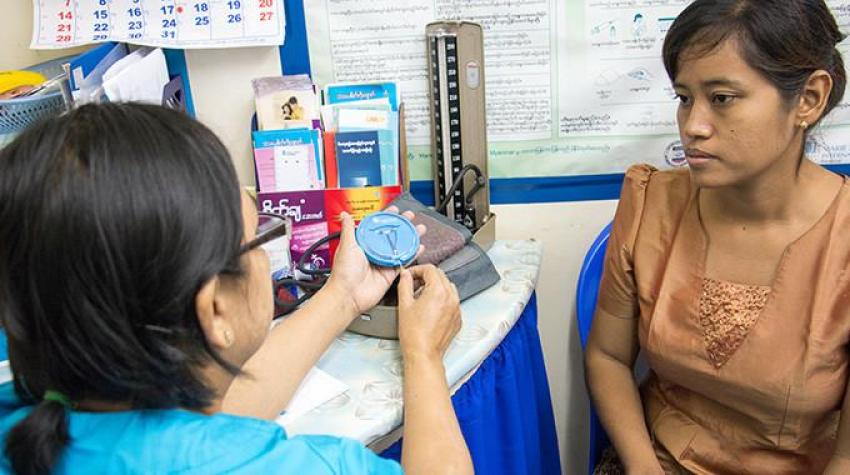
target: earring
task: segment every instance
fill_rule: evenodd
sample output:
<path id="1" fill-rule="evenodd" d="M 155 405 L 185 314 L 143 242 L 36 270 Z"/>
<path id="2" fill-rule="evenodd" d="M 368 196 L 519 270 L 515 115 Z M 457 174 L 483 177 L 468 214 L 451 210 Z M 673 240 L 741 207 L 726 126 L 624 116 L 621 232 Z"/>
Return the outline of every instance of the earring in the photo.
<path id="1" fill-rule="evenodd" d="M 232 342 L 232 336 L 231 331 L 226 329 L 224 332 L 224 337 L 226 344 L 228 347 L 231 346 Z"/>
<path id="2" fill-rule="evenodd" d="M 799 125 L 801 129 L 805 131 L 808 127 L 810 125 L 806 122 L 808 121 L 802 120 Z"/>

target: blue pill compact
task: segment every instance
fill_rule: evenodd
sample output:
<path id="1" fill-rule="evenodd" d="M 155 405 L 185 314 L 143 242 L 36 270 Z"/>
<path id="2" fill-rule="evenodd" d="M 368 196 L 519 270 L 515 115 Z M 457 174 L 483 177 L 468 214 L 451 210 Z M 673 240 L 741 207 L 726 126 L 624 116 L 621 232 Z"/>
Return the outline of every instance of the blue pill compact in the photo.
<path id="1" fill-rule="evenodd" d="M 385 212 L 376 212 L 365 217 L 360 223 L 355 232 L 357 243 L 363 250 L 369 261 L 375 265 L 385 267 L 395 267 L 407 265 L 415 258 L 420 245 L 420 239 L 415 226 L 409 219 L 398 214 Z"/>

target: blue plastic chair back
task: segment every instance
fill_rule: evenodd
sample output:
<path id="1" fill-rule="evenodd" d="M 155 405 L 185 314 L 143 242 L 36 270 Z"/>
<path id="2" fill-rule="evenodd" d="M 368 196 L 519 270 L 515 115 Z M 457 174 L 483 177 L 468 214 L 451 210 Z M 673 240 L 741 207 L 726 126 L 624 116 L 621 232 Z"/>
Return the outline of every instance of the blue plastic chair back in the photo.
<path id="1" fill-rule="evenodd" d="M 603 271 L 605 253 L 612 225 L 609 223 L 600 233 L 588 250 L 579 274 L 576 297 L 577 321 L 582 350 L 586 347 L 596 306 L 600 283 Z M 591 401 L 590 410 L 590 423 L 589 446 L 588 473 L 592 475 L 603 451 L 610 443 L 603 429 Z"/>
<path id="2" fill-rule="evenodd" d="M 7 339 L 5 331 L 6 330 L 0 329 L 0 361 L 8 360 L 8 348 Z"/>

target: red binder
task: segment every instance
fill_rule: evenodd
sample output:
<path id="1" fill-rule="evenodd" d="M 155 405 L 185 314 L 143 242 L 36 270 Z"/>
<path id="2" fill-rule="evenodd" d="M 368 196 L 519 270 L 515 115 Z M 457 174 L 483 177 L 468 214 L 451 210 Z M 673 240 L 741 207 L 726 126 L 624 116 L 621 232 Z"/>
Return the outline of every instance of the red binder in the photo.
<path id="1" fill-rule="evenodd" d="M 336 135 L 334 131 L 327 131 L 323 133 L 324 156 L 324 163 L 326 183 L 326 188 L 339 188 L 338 173 L 338 169 L 335 151 L 335 137 Z"/>

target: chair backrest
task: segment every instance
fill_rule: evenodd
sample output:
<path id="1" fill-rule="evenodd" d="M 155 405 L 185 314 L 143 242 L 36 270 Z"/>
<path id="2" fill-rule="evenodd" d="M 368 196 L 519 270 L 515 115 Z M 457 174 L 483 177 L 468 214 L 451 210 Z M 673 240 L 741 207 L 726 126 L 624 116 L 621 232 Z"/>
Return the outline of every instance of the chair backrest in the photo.
<path id="1" fill-rule="evenodd" d="M 597 300 L 600 282 L 603 270 L 605 253 L 611 229 L 611 222 L 603 228 L 590 247 L 586 255 L 579 274 L 576 297 L 576 304 L 578 327 L 582 348 L 585 348 L 589 335 Z"/>
<path id="2" fill-rule="evenodd" d="M 590 247 L 586 255 L 579 275 L 576 296 L 576 310 L 578 327 L 582 349 L 586 347 L 591 327 L 596 305 L 601 277 L 603 272 L 605 253 L 611 229 L 611 222 L 604 227 Z M 588 473 L 592 475 L 604 449 L 610 444 L 598 418 L 591 402 L 590 409 L 589 451 L 588 466 Z"/>

